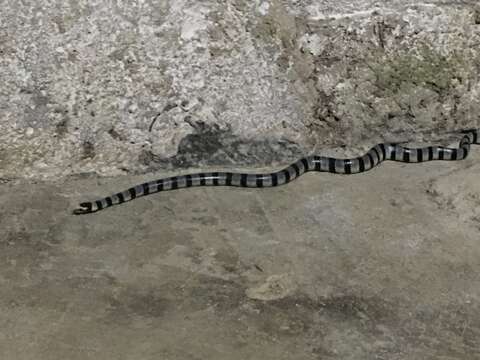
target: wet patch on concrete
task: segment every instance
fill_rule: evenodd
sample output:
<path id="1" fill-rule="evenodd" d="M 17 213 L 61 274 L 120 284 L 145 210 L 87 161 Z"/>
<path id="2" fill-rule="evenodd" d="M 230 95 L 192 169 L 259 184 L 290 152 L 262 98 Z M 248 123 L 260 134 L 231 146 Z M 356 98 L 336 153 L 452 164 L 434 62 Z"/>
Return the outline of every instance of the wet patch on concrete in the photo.
<path id="1" fill-rule="evenodd" d="M 158 291 L 137 289 L 136 291 L 123 291 L 115 292 L 105 299 L 106 303 L 105 313 L 102 317 L 102 321 L 114 322 L 118 324 L 127 324 L 134 320 L 137 316 L 152 321 L 163 318 L 168 312 L 172 311 L 175 307 L 171 299 L 164 297 L 160 288 Z"/>

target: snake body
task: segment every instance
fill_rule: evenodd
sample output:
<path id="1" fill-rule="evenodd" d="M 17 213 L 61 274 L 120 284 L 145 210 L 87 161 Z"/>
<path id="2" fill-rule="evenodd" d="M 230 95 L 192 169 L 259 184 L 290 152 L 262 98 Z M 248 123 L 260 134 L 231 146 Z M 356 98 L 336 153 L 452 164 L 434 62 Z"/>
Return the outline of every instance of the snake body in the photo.
<path id="1" fill-rule="evenodd" d="M 352 174 L 361 173 L 372 169 L 385 160 L 415 163 L 437 160 L 462 160 L 468 156 L 471 144 L 479 144 L 479 137 L 480 129 L 462 130 L 462 137 L 457 148 L 451 148 L 440 146 L 431 146 L 420 148 L 408 148 L 395 143 L 381 143 L 373 147 L 363 156 L 347 159 L 342 159 L 320 156 L 309 156 L 302 158 L 285 168 L 276 172 L 264 174 L 225 172 L 205 172 L 169 177 L 140 184 L 118 193 L 92 202 L 84 202 L 80 204 L 80 208 L 74 210 L 74 214 L 82 214 L 93 213 L 106 208 L 132 200 L 139 197 L 163 191 L 199 186 L 228 186 L 257 188 L 278 186 L 289 183 L 303 174 L 310 171 L 325 172 L 340 174 Z"/>

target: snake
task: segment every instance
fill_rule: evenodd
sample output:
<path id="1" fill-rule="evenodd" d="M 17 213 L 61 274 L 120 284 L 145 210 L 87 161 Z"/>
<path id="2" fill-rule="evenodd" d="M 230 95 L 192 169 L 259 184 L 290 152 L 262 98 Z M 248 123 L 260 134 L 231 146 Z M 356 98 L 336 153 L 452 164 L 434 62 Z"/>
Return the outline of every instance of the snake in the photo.
<path id="1" fill-rule="evenodd" d="M 275 187 L 289 183 L 307 172 L 325 172 L 337 174 L 355 174 L 365 172 L 374 168 L 385 160 L 409 163 L 418 163 L 437 160 L 461 160 L 466 158 L 470 151 L 470 144 L 480 144 L 479 139 L 480 129 L 461 130 L 462 137 L 457 148 L 452 148 L 440 146 L 430 146 L 418 148 L 403 147 L 400 143 L 381 143 L 374 146 L 363 155 L 355 158 L 337 158 L 313 155 L 302 158 L 283 169 L 275 172 L 267 173 L 215 172 L 202 172 L 163 178 L 134 186 L 124 191 L 94 201 L 79 203 L 80 207 L 72 212 L 77 215 L 92 213 L 148 195 L 164 191 L 201 186 L 227 186 L 252 188 Z"/>

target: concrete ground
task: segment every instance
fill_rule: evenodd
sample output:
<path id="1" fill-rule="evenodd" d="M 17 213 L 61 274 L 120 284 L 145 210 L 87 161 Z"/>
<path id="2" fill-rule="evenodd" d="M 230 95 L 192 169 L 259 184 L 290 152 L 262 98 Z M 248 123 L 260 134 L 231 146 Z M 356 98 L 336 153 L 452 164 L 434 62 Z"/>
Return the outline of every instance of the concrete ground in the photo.
<path id="1" fill-rule="evenodd" d="M 70 213 L 79 201 L 94 199 L 162 174 L 116 178 L 78 178 L 55 184 L 4 180 L 0 185 L 0 359 L 40 360 L 73 359 L 263 359 L 480 359 L 480 147 L 475 147 L 469 159 L 459 162 L 435 162 L 418 165 L 388 162 L 368 173 L 350 176 L 309 173 L 287 186 L 270 189 L 196 188 L 156 194 L 91 215 L 74 216 Z"/>

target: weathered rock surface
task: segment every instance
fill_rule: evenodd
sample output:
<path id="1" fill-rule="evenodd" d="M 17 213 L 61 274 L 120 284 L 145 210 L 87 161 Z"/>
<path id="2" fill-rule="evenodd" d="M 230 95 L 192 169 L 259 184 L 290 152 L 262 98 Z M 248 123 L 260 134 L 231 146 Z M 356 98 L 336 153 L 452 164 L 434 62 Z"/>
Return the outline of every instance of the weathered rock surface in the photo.
<path id="1" fill-rule="evenodd" d="M 288 161 L 302 154 L 334 147 L 356 152 L 376 141 L 401 137 L 429 141 L 439 132 L 475 126 L 480 108 L 478 74 L 480 34 L 480 13 L 474 2 L 416 1 L 293 1 L 247 1 L 243 0 L 209 1 L 162 0 L 113 2 L 75 1 L 38 1 L 34 3 L 3 0 L 0 18 L 0 178 L 54 177 L 87 172 L 109 175 L 166 168 L 214 165 L 265 165 Z"/>

